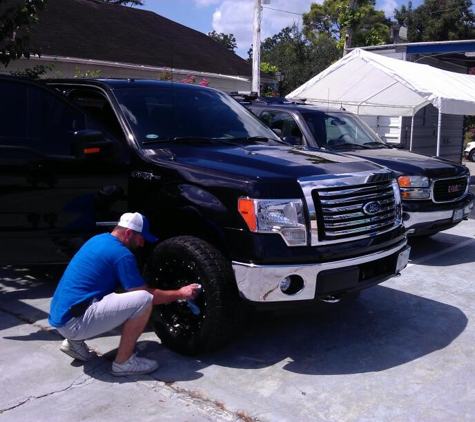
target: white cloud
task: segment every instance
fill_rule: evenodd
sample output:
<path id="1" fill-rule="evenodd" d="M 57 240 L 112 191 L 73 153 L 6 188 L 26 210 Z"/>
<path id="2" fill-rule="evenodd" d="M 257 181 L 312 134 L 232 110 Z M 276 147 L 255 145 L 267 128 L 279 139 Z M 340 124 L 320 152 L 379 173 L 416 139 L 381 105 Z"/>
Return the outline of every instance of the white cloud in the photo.
<path id="1" fill-rule="evenodd" d="M 221 0 L 194 0 L 195 4 L 199 7 L 207 7 L 211 5 L 220 3 Z"/>
<path id="2" fill-rule="evenodd" d="M 220 1 L 213 15 L 213 28 L 217 33 L 234 34 L 238 48 L 237 54 L 247 58 L 247 52 L 251 46 L 253 41 L 254 0 L 226 0 Z M 263 4 L 261 31 L 261 41 L 278 33 L 287 26 L 291 26 L 294 22 L 301 27 L 302 23 L 301 14 L 310 11 L 311 4 L 315 2 L 311 0 L 271 0 L 270 4 Z M 213 0 L 195 0 L 203 2 L 206 1 L 210 2 Z"/>
<path id="3" fill-rule="evenodd" d="M 381 10 L 385 13 L 386 17 L 393 17 L 394 15 L 394 9 L 399 8 L 399 6 L 396 0 L 383 0 L 379 5 L 376 10 Z"/>

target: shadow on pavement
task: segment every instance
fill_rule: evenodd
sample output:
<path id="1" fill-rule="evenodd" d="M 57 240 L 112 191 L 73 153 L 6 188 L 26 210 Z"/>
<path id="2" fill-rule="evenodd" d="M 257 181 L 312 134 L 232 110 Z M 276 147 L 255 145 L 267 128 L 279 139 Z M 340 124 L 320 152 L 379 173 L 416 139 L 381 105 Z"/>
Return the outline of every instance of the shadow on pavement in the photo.
<path id="1" fill-rule="evenodd" d="M 140 357 L 141 356 L 158 361 L 160 366 L 154 373 L 143 375 L 139 375 L 120 377 L 113 376 L 111 373 L 111 366 L 116 354 L 117 349 L 112 350 L 103 355 L 89 362 L 82 363 L 75 360 L 71 365 L 84 366 L 84 373 L 96 379 L 106 382 L 122 383 L 133 382 L 141 380 L 155 380 L 167 383 L 195 380 L 204 376 L 198 371 L 203 369 L 203 365 L 198 360 L 188 357 L 183 357 L 176 355 L 177 358 L 185 363 L 178 368 L 177 375 L 174 379 L 169 379 L 165 374 L 170 361 L 169 356 L 172 352 L 164 347 L 157 341 L 146 340 L 137 342 L 136 351 Z"/>
<path id="2" fill-rule="evenodd" d="M 311 375 L 329 375 L 352 374 L 382 371 L 407 363 L 446 347 L 464 331 L 468 321 L 466 315 L 456 307 L 382 286 L 376 286 L 362 293 L 358 301 L 324 312 L 304 312 L 290 316 L 270 314 L 261 314 L 245 328 L 242 337 L 224 349 L 213 354 L 199 358 L 200 362 L 177 355 L 164 348 L 161 352 L 169 363 L 161 372 L 162 377 L 171 381 L 181 377 L 178 369 L 187 368 L 191 371 L 198 371 L 200 366 L 216 365 L 244 369 L 260 369 L 285 362 L 284 369 L 292 372 Z"/>
<path id="3" fill-rule="evenodd" d="M 475 237 L 460 236 L 455 234 L 441 232 L 431 237 L 413 237 L 409 238 L 409 244 L 411 247 L 410 261 L 418 265 L 443 266 L 455 266 L 460 264 L 473 262 L 475 254 Z"/>
<path id="4" fill-rule="evenodd" d="M 58 282 L 65 267 L 48 266 L 31 268 L 8 266 L 0 266 L 0 309 L 18 317 L 20 319 L 15 321 L 15 325 L 24 322 L 32 323 L 47 318 L 48 314 L 43 309 L 49 309 L 49 303 Z M 0 329 L 6 329 L 6 322 L 2 319 L 0 322 Z M 34 306 L 30 304 L 33 300 L 35 302 Z"/>
<path id="5" fill-rule="evenodd" d="M 181 356 L 162 346 L 148 330 L 144 335 L 150 339 L 138 343 L 139 355 L 158 360 L 161 366 L 158 371 L 147 378 L 170 383 L 202 377 L 201 370 L 214 365 L 231 368 L 254 369 L 266 368 L 276 365 L 288 371 L 310 375 L 329 375 L 352 374 L 383 371 L 415 360 L 448 346 L 464 331 L 468 321 L 466 316 L 460 309 L 437 301 L 380 285 L 363 292 L 359 300 L 324 311 L 302 312 L 290 314 L 253 314 L 255 318 L 244 327 L 242 335 L 227 347 L 209 355 L 194 357 Z M 123 382 L 136 381 L 137 377 L 115 378 L 109 372 L 115 350 L 86 364 L 72 361 L 72 365 L 83 365 L 86 375 L 109 382 Z M 3 293 L 3 298 L 0 307 L 5 306 L 5 294 L 10 294 L 18 305 L 20 297 L 45 297 L 45 286 L 54 288 L 55 283 L 40 285 L 35 283 L 22 290 Z M 59 337 L 55 330 L 39 330 L 28 335 L 5 338 L 12 341 L 55 340 Z M 12 317 L 4 320 L 17 320 Z"/>

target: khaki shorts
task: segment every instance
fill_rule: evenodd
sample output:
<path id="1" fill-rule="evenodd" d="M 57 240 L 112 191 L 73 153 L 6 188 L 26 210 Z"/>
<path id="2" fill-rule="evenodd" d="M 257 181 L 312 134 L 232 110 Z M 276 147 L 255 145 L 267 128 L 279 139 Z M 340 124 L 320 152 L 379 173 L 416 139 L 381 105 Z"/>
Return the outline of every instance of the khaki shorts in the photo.
<path id="1" fill-rule="evenodd" d="M 87 309 L 82 316 L 73 318 L 62 327 L 57 328 L 57 331 L 66 338 L 72 340 L 85 340 L 99 335 L 118 327 L 128 320 L 136 318 L 151 304 L 153 296 L 148 292 L 144 290 L 136 290 L 136 291 L 121 293 L 112 293 L 104 297 L 102 300 L 93 302 Z"/>

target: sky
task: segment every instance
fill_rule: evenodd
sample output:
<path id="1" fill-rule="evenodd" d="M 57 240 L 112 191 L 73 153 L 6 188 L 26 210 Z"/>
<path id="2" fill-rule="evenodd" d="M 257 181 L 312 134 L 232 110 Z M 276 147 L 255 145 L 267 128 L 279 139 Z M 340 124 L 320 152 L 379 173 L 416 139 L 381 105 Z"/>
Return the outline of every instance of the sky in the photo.
<path id="1" fill-rule="evenodd" d="M 253 40 L 253 20 L 254 0 L 144 0 L 144 4 L 141 8 L 152 11 L 166 18 L 206 34 L 214 30 L 218 33 L 233 34 L 238 47 L 235 51 L 238 55 L 246 59 Z M 315 2 L 320 3 L 324 0 L 270 0 L 270 4 L 264 4 L 264 0 L 262 0 L 262 6 L 261 41 L 278 33 L 287 26 L 291 26 L 295 22 L 301 29 L 302 25 L 301 14 L 310 11 L 311 4 Z M 376 0 L 376 10 L 384 10 L 386 17 L 392 17 L 394 9 L 399 7 L 403 4 L 408 5 L 408 0 Z M 423 0 L 413 0 L 413 7 L 418 7 Z"/>

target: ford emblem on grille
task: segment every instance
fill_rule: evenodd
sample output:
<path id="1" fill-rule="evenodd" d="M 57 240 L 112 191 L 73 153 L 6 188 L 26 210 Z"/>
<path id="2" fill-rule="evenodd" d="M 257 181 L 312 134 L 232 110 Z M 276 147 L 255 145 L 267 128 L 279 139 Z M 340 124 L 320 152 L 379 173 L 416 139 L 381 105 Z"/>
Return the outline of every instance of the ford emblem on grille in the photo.
<path id="1" fill-rule="evenodd" d="M 367 203 L 363 206 L 363 210 L 366 215 L 374 215 L 378 213 L 382 210 L 382 208 L 381 204 L 377 201 L 373 201 L 368 203 Z"/>

